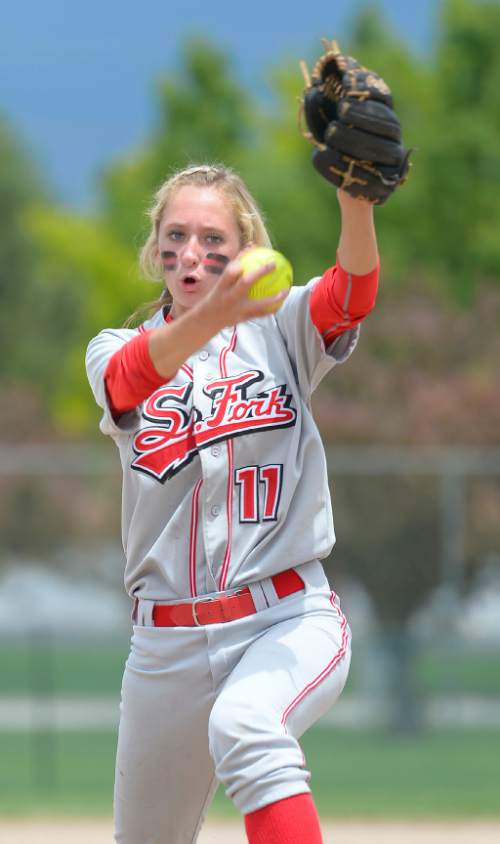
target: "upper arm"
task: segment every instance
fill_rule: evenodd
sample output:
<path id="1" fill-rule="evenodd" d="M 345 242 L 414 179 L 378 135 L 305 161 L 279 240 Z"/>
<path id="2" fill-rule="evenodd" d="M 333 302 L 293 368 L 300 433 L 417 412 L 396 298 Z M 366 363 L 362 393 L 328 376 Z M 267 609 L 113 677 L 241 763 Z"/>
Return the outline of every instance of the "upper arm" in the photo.
<path id="1" fill-rule="evenodd" d="M 332 344 L 334 339 L 348 330 L 356 327 L 374 308 L 377 295 L 380 263 L 371 271 L 363 275 L 357 275 L 347 271 L 338 263 L 329 268 L 314 285 L 310 299 L 310 307 L 312 320 L 323 338 L 326 346 Z"/>
<path id="2" fill-rule="evenodd" d="M 104 413 L 100 423 L 101 432 L 112 436 L 129 432 L 135 428 L 138 420 L 138 411 L 134 410 L 124 414 L 117 420 L 114 419 L 105 384 L 105 372 L 111 357 L 137 333 L 135 330 L 120 329 L 120 330 L 105 329 L 92 339 L 88 345 L 85 360 L 87 376 L 97 404 L 103 409 Z"/>
<path id="3" fill-rule="evenodd" d="M 281 308 L 276 312 L 275 317 L 278 328 L 283 337 L 288 353 L 296 372 L 301 391 L 306 397 L 311 394 L 328 371 L 337 364 L 345 361 L 355 348 L 359 335 L 359 326 L 345 331 L 327 346 L 322 336 L 314 324 L 311 316 L 310 301 L 311 293 L 318 279 L 314 278 L 307 285 L 293 287 Z"/>

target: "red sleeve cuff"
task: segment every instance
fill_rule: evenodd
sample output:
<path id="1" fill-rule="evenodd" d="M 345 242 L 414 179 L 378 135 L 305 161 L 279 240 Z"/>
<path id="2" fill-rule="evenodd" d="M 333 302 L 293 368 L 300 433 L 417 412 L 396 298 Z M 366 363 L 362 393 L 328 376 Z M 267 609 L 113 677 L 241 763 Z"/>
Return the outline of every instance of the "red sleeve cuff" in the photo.
<path id="1" fill-rule="evenodd" d="M 374 269 L 367 274 L 359 275 L 347 272 L 337 260 L 337 264 L 326 271 L 313 288 L 310 299 L 310 307 L 311 319 L 328 346 L 335 337 L 359 324 L 374 307 L 377 295 L 380 265 L 379 261 Z"/>
<path id="2" fill-rule="evenodd" d="M 148 341 L 150 330 L 139 334 L 121 347 L 110 359 L 106 368 L 104 379 L 110 405 L 114 418 L 138 406 L 156 389 L 169 380 L 158 373 L 153 364 L 149 352 L 149 345 Z"/>

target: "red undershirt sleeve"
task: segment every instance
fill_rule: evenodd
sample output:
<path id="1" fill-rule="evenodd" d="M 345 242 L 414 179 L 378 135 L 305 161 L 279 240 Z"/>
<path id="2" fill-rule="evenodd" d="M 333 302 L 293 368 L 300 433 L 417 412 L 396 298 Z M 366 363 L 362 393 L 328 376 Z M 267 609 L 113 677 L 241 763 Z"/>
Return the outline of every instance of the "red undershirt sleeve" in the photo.
<path id="1" fill-rule="evenodd" d="M 115 418 L 133 409 L 143 402 L 156 389 L 170 380 L 159 374 L 152 363 L 149 352 L 148 337 L 151 332 L 144 331 L 123 345 L 110 359 L 105 370 L 104 380 L 112 413 Z"/>
<path id="2" fill-rule="evenodd" d="M 359 324 L 374 307 L 377 293 L 380 268 L 380 261 L 370 273 L 362 275 L 356 275 L 343 269 L 337 259 L 337 264 L 327 270 L 314 286 L 310 298 L 310 309 L 311 319 L 328 347 L 337 336 Z"/>

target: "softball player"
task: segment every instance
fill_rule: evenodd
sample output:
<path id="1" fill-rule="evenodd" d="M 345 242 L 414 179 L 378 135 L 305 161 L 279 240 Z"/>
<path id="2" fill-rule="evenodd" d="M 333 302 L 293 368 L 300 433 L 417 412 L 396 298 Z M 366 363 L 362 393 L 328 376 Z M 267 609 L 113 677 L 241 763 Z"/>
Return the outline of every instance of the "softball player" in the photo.
<path id="1" fill-rule="evenodd" d="M 86 359 L 88 378 L 103 413 L 100 429 L 116 441 L 123 469 L 122 534 L 126 557 L 125 586 L 133 602 L 133 635 L 123 680 L 115 784 L 115 840 L 124 844 L 187 844 L 195 841 L 219 781 L 242 813 L 250 844 L 320 843 L 320 827 L 298 738 L 337 701 L 346 681 L 350 658 L 350 631 L 336 594 L 331 591 L 320 561 L 330 553 L 335 540 L 324 450 L 309 408 L 311 393 L 328 370 L 347 359 L 357 343 L 360 322 L 375 303 L 379 266 L 371 205 L 339 191 L 342 225 L 336 266 L 287 294 L 256 302 L 247 298 L 248 288 L 271 264 L 243 278 L 237 255 L 250 244 L 271 245 L 257 206 L 237 174 L 221 166 L 196 166 L 177 173 L 160 188 L 150 214 L 152 230 L 141 254 L 142 269 L 165 286 L 149 317 L 136 328 L 104 330 L 89 343 Z"/>

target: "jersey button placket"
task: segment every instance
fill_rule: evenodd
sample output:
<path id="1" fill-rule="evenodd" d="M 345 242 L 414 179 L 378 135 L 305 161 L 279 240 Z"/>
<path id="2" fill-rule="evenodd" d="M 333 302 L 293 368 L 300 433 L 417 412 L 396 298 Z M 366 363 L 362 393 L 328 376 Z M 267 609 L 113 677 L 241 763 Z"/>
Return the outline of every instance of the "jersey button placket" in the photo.
<path id="1" fill-rule="evenodd" d="M 204 508 L 202 520 L 206 560 L 211 579 L 219 585 L 222 564 L 228 543 L 228 525 L 226 515 L 226 501 L 228 486 L 228 473 L 227 448 L 225 443 L 217 442 L 208 443 L 204 437 L 204 447 L 200 448 L 198 453 L 201 461 L 204 480 Z M 209 349 L 201 349 L 195 359 L 195 400 L 204 420 L 209 419 L 214 412 L 212 397 L 205 393 L 204 386 L 222 377 L 218 361 L 221 353 L 220 344 L 224 348 L 228 341 L 218 337 L 211 344 Z M 209 426 L 204 436 L 217 438 L 217 432 Z M 207 352 L 206 358 L 202 359 L 202 352 Z"/>
<path id="2" fill-rule="evenodd" d="M 212 490 L 213 482 L 209 464 L 211 459 L 210 450 L 202 448 L 197 452 L 201 465 L 201 475 L 203 479 L 202 496 L 200 511 L 200 523 L 199 527 L 203 536 L 204 555 L 207 572 L 206 580 L 216 584 L 217 572 L 214 565 L 214 559 L 216 552 L 216 545 L 211 534 L 210 525 L 214 521 L 211 515 L 209 499 L 214 495 Z M 206 379 L 206 360 L 210 359 L 210 354 L 206 349 L 202 349 L 197 355 L 192 358 L 193 372 L 193 403 L 200 413 L 203 420 L 210 412 L 211 400 L 204 394 L 203 389 Z M 200 419 L 198 423 L 198 432 L 202 432 L 203 424 Z"/>

